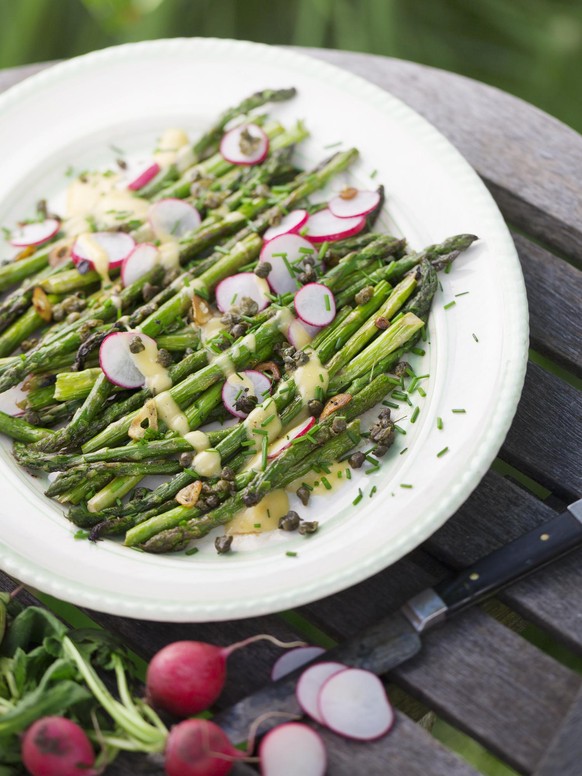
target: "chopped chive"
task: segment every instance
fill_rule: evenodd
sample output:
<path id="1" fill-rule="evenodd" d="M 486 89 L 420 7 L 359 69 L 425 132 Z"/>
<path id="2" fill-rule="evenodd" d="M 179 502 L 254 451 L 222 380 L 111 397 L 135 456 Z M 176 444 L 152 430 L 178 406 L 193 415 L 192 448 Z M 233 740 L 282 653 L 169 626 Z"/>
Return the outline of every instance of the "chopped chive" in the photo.
<path id="1" fill-rule="evenodd" d="M 393 390 L 391 394 L 395 399 L 403 401 L 407 400 L 407 394 L 402 391 L 398 390 Z"/>
<path id="2" fill-rule="evenodd" d="M 330 311 L 331 309 L 331 305 L 330 298 L 328 294 L 325 294 L 324 298 L 325 302 L 325 307 L 326 311 Z"/>
<path id="3" fill-rule="evenodd" d="M 392 408 L 397 409 L 399 408 L 399 405 L 397 403 L 386 400 L 384 400 L 381 405 Z"/>
<path id="4" fill-rule="evenodd" d="M 324 397 L 324 392 L 321 386 L 316 386 L 315 391 L 315 399 L 323 403 Z"/>
<path id="5" fill-rule="evenodd" d="M 262 429 L 258 429 L 254 428 L 256 429 L 252 429 L 252 433 L 259 435 L 265 438 L 268 438 L 268 431 Z"/>
<path id="6" fill-rule="evenodd" d="M 75 540 L 85 539 L 89 537 L 89 532 L 85 530 L 81 529 L 80 529 L 75 532 L 74 537 Z"/>
<path id="7" fill-rule="evenodd" d="M 406 447 L 401 450 L 399 454 L 402 455 L 409 449 Z"/>
<path id="8" fill-rule="evenodd" d="M 185 553 L 187 556 L 191 556 L 197 553 L 198 553 L 199 549 L 198 547 L 193 547 L 185 551 Z"/>
<path id="9" fill-rule="evenodd" d="M 306 226 L 301 229 L 300 228 L 299 235 L 301 236 L 305 236 L 308 232 L 308 228 L 309 228 L 306 224 Z"/>
<path id="10" fill-rule="evenodd" d="M 426 397 L 426 393 L 422 387 L 420 386 L 418 386 L 417 390 L 420 396 L 424 398 Z"/>
<path id="11" fill-rule="evenodd" d="M 464 414 L 466 413 L 466 409 L 460 408 L 458 409 L 452 409 L 452 413 L 459 414 Z"/>
<path id="12" fill-rule="evenodd" d="M 475 341 L 475 342 L 479 342 L 479 340 L 475 334 L 476 333 L 472 333 L 472 336 Z"/>
<path id="13" fill-rule="evenodd" d="M 395 317 L 391 319 L 391 324 L 393 324 L 404 316 L 404 314 L 403 312 L 399 312 Z"/>
<path id="14" fill-rule="evenodd" d="M 426 342 L 428 338 L 428 334 L 426 326 L 424 327 L 422 327 L 420 331 L 423 342 Z"/>
<path id="15" fill-rule="evenodd" d="M 252 525 L 254 526 L 252 527 L 257 528 L 261 528 L 262 524 L 260 523 L 256 523 Z"/>
<path id="16" fill-rule="evenodd" d="M 248 441 L 243 441 L 241 444 L 241 446 L 246 447 L 250 447 L 250 446 L 254 447 L 255 446 L 255 442 L 252 440 L 246 440 Z"/>
<path id="17" fill-rule="evenodd" d="M 349 468 L 347 468 L 345 469 L 346 477 L 349 480 L 351 480 L 351 469 Z"/>
<path id="18" fill-rule="evenodd" d="M 370 499 L 377 491 L 377 489 L 376 485 L 373 485 L 370 491 L 369 495 Z"/>
<path id="19" fill-rule="evenodd" d="M 370 174 L 370 178 L 374 179 L 377 175 L 378 172 L 375 168 Z"/>
<path id="20" fill-rule="evenodd" d="M 268 452 L 268 436 L 264 436 L 262 442 L 262 469 L 263 471 L 267 468 Z"/>
<path id="21" fill-rule="evenodd" d="M 407 389 L 409 394 L 412 394 L 417 387 L 419 381 L 419 377 L 414 377 L 411 381 Z"/>
<path id="22" fill-rule="evenodd" d="M 446 310 L 451 308 L 456 305 L 456 302 L 454 300 L 444 305 L 444 309 Z"/>
<path id="23" fill-rule="evenodd" d="M 437 453 L 437 457 L 441 457 L 447 453 L 449 449 L 448 446 L 447 446 Z"/>
<path id="24" fill-rule="evenodd" d="M 288 551 L 286 552 L 286 556 L 291 557 L 297 557 L 298 552 Z"/>
<path id="25" fill-rule="evenodd" d="M 323 382 L 324 384 L 325 380 L 322 373 L 320 371 L 319 375 L 319 379 L 322 384 Z"/>
<path id="26" fill-rule="evenodd" d="M 314 253 L 314 249 L 313 248 L 309 248 L 301 247 L 298 252 L 302 254 L 309 255 L 313 254 Z"/>
<path id="27" fill-rule="evenodd" d="M 400 379 L 393 376 L 389 376 L 388 374 L 387 378 L 387 382 L 390 384 L 395 385 L 399 385 L 400 383 Z"/>
<path id="28" fill-rule="evenodd" d="M 353 434 L 353 432 L 348 429 L 347 431 L 348 437 L 353 444 L 357 444 L 359 440 L 358 436 Z"/>
<path id="29" fill-rule="evenodd" d="M 318 487 L 320 483 L 320 481 L 319 480 L 315 480 L 314 483 L 314 487 Z"/>
<path id="30" fill-rule="evenodd" d="M 319 250 L 318 257 L 319 260 L 323 260 L 324 257 L 329 247 L 329 243 L 330 242 L 327 241 L 323 242 Z"/>
<path id="31" fill-rule="evenodd" d="M 380 470 L 380 466 L 378 464 L 377 466 L 371 467 L 363 472 L 367 475 L 374 474 L 378 471 Z"/>
<path id="32" fill-rule="evenodd" d="M 418 417 L 420 410 L 418 406 L 415 406 L 415 407 L 412 413 L 410 420 L 411 423 L 415 423 Z"/>
<path id="33" fill-rule="evenodd" d="M 406 484 L 402 483 L 404 484 L 400 484 L 400 487 L 406 489 L 412 489 L 413 487 L 413 485 L 411 484 Z"/>
<path id="34" fill-rule="evenodd" d="M 396 423 L 394 426 L 394 430 L 403 435 L 406 435 L 406 431 L 398 425 Z"/>
<path id="35" fill-rule="evenodd" d="M 359 487 L 358 492 L 358 494 L 354 500 L 352 501 L 353 505 L 356 505 L 362 500 L 363 496 L 362 490 Z"/>
<path id="36" fill-rule="evenodd" d="M 445 275 L 446 274 L 449 274 L 452 268 L 452 263 L 448 263 L 450 264 L 447 264 L 444 270 Z"/>
<path id="37" fill-rule="evenodd" d="M 217 245 L 213 247 L 215 251 L 220 253 L 224 255 L 228 255 L 229 252 L 230 251 L 222 246 Z"/>
<path id="38" fill-rule="evenodd" d="M 442 417 L 437 417 L 436 426 L 437 424 L 437 429 L 442 430 L 444 425 L 443 422 Z"/>
<path id="39" fill-rule="evenodd" d="M 413 349 L 412 347 L 410 352 L 421 357 L 423 357 L 424 356 L 426 351 L 423 349 L 414 347 Z"/>
<path id="40" fill-rule="evenodd" d="M 322 484 L 323 484 L 326 490 L 331 490 L 332 488 L 332 486 L 328 479 L 324 476 L 322 476 L 321 479 Z"/>
<path id="41" fill-rule="evenodd" d="M 379 466 L 379 462 L 377 458 L 375 458 L 371 455 L 367 454 L 365 454 L 365 459 L 374 466 L 378 467 Z"/>
<path id="42" fill-rule="evenodd" d="M 338 471 L 337 473 L 337 477 L 338 479 L 342 479 L 343 478 L 343 474 L 342 471 Z"/>
<path id="43" fill-rule="evenodd" d="M 408 377 L 413 378 L 417 377 L 416 376 L 416 375 L 412 369 L 411 367 L 407 366 L 405 370 L 405 374 L 406 373 Z M 402 379 L 403 381 L 403 376 Z"/>
<path id="44" fill-rule="evenodd" d="M 464 291 L 466 292 L 462 292 L 454 295 L 456 296 L 454 297 L 460 297 L 466 295 L 470 293 L 469 291 Z"/>
<path id="45" fill-rule="evenodd" d="M 261 426 L 262 428 L 266 426 L 276 417 L 276 413 L 273 413 L 261 423 Z"/>

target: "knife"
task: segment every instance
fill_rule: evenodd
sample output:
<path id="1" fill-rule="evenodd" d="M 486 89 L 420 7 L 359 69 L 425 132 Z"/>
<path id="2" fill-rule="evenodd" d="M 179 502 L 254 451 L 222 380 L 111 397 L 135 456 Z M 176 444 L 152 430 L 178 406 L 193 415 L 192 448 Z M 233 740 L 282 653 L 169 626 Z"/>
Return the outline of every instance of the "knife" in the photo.
<path id="1" fill-rule="evenodd" d="M 445 621 L 452 615 L 497 592 L 504 587 L 555 560 L 582 543 L 582 498 L 571 505 L 562 513 L 486 556 L 459 573 L 412 597 L 400 609 L 343 643 L 326 652 L 311 662 L 335 661 L 368 670 L 380 675 L 387 672 L 418 653 L 422 647 L 421 635 L 425 630 Z M 252 694 L 216 716 L 214 720 L 226 733 L 233 742 L 245 741 L 252 722 L 268 711 L 282 711 L 293 715 L 304 716 L 294 694 L 297 680 L 306 667 L 302 666 L 292 673 Z M 279 723 L 281 718 L 266 718 L 262 726 L 265 731 Z"/>

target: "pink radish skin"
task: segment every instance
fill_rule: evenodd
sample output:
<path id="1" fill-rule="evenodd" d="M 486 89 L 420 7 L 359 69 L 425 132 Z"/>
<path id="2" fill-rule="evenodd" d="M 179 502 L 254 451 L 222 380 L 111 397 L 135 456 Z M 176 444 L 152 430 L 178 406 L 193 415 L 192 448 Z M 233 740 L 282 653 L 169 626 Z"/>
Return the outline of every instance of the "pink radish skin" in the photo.
<path id="1" fill-rule="evenodd" d="M 53 716 L 38 719 L 26 731 L 23 737 L 21 749 L 22 761 L 31 776 L 93 776 L 98 772 L 93 769 L 95 757 L 91 744 L 83 729 L 73 722 L 63 717 Z"/>
<path id="2" fill-rule="evenodd" d="M 222 138 L 220 145 L 220 153 L 226 161 L 232 164 L 244 166 L 249 166 L 261 163 L 267 156 L 269 149 L 269 138 L 261 128 L 255 124 L 247 124 L 235 128 L 227 132 Z M 251 154 L 247 154 L 243 153 L 240 147 L 241 135 L 247 129 L 253 138 L 259 138 L 260 142 Z"/>
<path id="3" fill-rule="evenodd" d="M 60 228 L 61 224 L 58 219 L 49 218 L 41 222 L 26 224 L 13 232 L 9 241 L 13 246 L 22 248 L 41 245 L 49 240 L 56 235 Z"/>
<path id="4" fill-rule="evenodd" d="M 301 676 L 296 687 L 296 696 L 299 703 L 304 712 L 321 724 L 324 724 L 318 705 L 319 694 L 321 689 L 327 680 L 332 676 L 346 669 L 348 667 L 336 662 L 320 662 L 306 669 Z"/>
<path id="5" fill-rule="evenodd" d="M 244 370 L 244 371 L 236 373 L 247 378 L 253 385 L 254 396 L 256 396 L 259 404 L 263 402 L 271 392 L 271 381 L 262 373 L 255 370 Z M 235 405 L 242 387 L 239 383 L 230 383 L 227 378 L 222 390 L 222 400 L 229 413 L 238 418 L 246 418 L 248 414 L 236 409 Z"/>
<path id="6" fill-rule="evenodd" d="M 227 776 L 233 768 L 235 761 L 245 758 L 244 753 L 234 747 L 220 727 L 208 720 L 202 719 L 189 719 L 178 724 L 171 729 L 166 744 L 164 759 L 165 771 L 168 776 Z"/>
<path id="7" fill-rule="evenodd" d="M 360 216 L 364 216 L 373 211 L 378 205 L 380 201 L 380 194 L 375 191 L 360 190 L 352 199 L 345 199 L 340 196 L 335 197 L 330 200 L 328 204 L 330 212 L 334 215 L 340 218 L 350 218 Z"/>
<path id="8" fill-rule="evenodd" d="M 192 641 L 180 641 L 172 643 L 161 649 L 151 660 L 147 669 L 146 682 L 148 696 L 153 704 L 180 717 L 184 717 L 196 714 L 206 709 L 214 703 L 219 696 L 226 679 L 226 660 L 232 652 L 260 640 L 267 640 L 281 647 L 288 648 L 304 646 L 303 642 L 284 643 L 267 634 L 260 634 L 226 647 L 219 647 L 208 643 Z"/>
<path id="9" fill-rule="evenodd" d="M 262 776 L 319 776 L 324 776 L 327 765 L 326 749 L 320 736 L 313 730 L 303 723 L 290 722 L 276 727 L 266 734 L 259 747 L 259 756 Z"/>
<path id="10" fill-rule="evenodd" d="M 284 216 L 279 224 L 268 228 L 263 235 L 265 242 L 269 241 L 275 238 L 286 234 L 297 233 L 306 223 L 309 215 L 307 211 L 302 209 L 297 209 Z"/>
<path id="11" fill-rule="evenodd" d="M 366 220 L 364 216 L 359 216 L 351 218 L 340 218 L 336 216 L 328 209 L 325 209 L 312 214 L 307 221 L 305 236 L 313 243 L 331 242 L 350 237 L 359 233 L 366 226 Z"/>
<path id="12" fill-rule="evenodd" d="M 318 712 L 325 725 L 335 732 L 348 738 L 364 741 L 374 740 L 388 733 L 394 722 L 394 714 L 381 681 L 374 673 L 360 669 L 348 668 L 333 675 L 323 684 L 318 697 Z"/>
<path id="13" fill-rule="evenodd" d="M 301 321 L 312 326 L 322 327 L 327 325 L 333 321 L 335 317 L 336 311 L 335 299 L 332 292 L 325 286 L 319 283 L 309 283 L 304 286 L 295 294 L 294 305 L 297 314 Z"/>
<path id="14" fill-rule="evenodd" d="M 291 429 L 268 450 L 268 459 L 272 460 L 289 447 L 293 440 L 305 435 L 314 426 L 316 421 L 314 417 L 310 417 Z"/>
<path id="15" fill-rule="evenodd" d="M 134 249 L 136 244 L 132 237 L 125 233 L 119 232 L 95 232 L 90 235 L 92 241 L 95 241 L 99 246 L 108 255 L 109 261 L 109 269 L 114 269 L 120 267 L 124 261 Z M 77 238 L 71 249 L 71 255 L 75 264 L 85 261 L 89 262 L 90 267 L 94 269 L 94 264 L 91 258 L 91 254 L 82 238 Z"/>
<path id="16" fill-rule="evenodd" d="M 150 164 L 128 184 L 128 190 L 137 191 L 144 187 L 148 183 L 160 172 L 161 168 L 157 161 Z"/>
<path id="17" fill-rule="evenodd" d="M 178 240 L 199 227 L 201 222 L 201 217 L 197 209 L 185 201 L 174 198 L 166 198 L 156 202 L 149 207 L 148 217 L 149 223 L 158 239 L 174 239 Z"/>
<path id="18" fill-rule="evenodd" d="M 239 305 L 243 297 L 248 297 L 254 300 L 258 305 L 260 311 L 266 308 L 270 302 L 267 296 L 269 289 L 267 282 L 250 271 L 227 277 L 218 284 L 215 290 L 215 299 L 218 309 L 223 313 Z"/>
<path id="19" fill-rule="evenodd" d="M 326 651 L 323 648 L 315 646 L 307 646 L 290 650 L 283 654 L 274 664 L 271 673 L 271 677 L 272 681 L 277 681 L 284 676 L 294 671 L 302 666 L 318 657 Z"/>
<path id="20" fill-rule="evenodd" d="M 269 284 L 274 293 L 283 294 L 297 291 L 299 287 L 295 274 L 289 271 L 289 266 L 296 267 L 301 271 L 301 263 L 304 258 L 315 255 L 316 251 L 308 240 L 298 234 L 285 234 L 274 238 L 265 243 L 261 251 L 259 261 L 271 264 L 272 269 L 267 278 Z"/>
<path id="21" fill-rule="evenodd" d="M 126 287 L 134 283 L 153 269 L 156 265 L 158 261 L 159 253 L 158 249 L 152 243 L 141 243 L 136 246 L 123 262 L 121 272 L 122 283 Z"/>
<path id="22" fill-rule="evenodd" d="M 145 378 L 135 365 L 129 348 L 131 340 L 137 335 L 131 332 L 113 332 L 106 337 L 101 344 L 99 352 L 99 360 L 100 366 L 105 375 L 110 382 L 122 388 L 130 389 L 142 387 L 145 383 Z M 139 337 L 144 341 L 148 341 L 155 346 L 155 340 L 139 332 Z"/>

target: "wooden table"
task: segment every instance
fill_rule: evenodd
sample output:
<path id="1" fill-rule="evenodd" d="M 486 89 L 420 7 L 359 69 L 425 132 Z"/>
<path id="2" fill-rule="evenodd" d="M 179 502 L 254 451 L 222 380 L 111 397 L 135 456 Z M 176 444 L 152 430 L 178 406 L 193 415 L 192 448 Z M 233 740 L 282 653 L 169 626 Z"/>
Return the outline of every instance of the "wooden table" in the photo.
<path id="1" fill-rule="evenodd" d="M 356 633 L 452 568 L 461 568 L 490 550 L 545 521 L 582 494 L 582 395 L 575 387 L 582 368 L 582 138 L 572 130 L 528 104 L 483 84 L 426 67 L 381 57 L 310 49 L 307 53 L 358 73 L 401 98 L 433 123 L 456 145 L 485 181 L 512 230 L 525 275 L 531 318 L 531 355 L 523 395 L 513 424 L 495 464 L 463 507 L 419 549 L 390 568 L 354 588 L 309 605 L 294 613 L 216 624 L 159 624 L 88 612 L 95 621 L 121 636 L 132 649 L 147 658 L 172 639 L 196 638 L 224 644 L 264 630 L 286 639 L 301 635 L 306 620 L 319 628 L 324 639 L 341 640 Z M 500 594 L 497 607 L 477 608 L 426 635 L 423 653 L 386 676 L 394 698 L 404 708 L 403 695 L 410 696 L 479 742 L 519 772 L 541 776 L 573 776 L 582 772 L 580 675 L 521 635 L 524 621 L 552 637 L 569 654 L 582 655 L 582 549 Z M 361 745 L 324 733 L 330 754 L 329 775 L 467 776 L 478 773 L 400 710 L 394 732 L 378 742 Z M 224 708 L 266 683 L 276 651 L 261 645 L 233 655 L 228 686 L 220 705 Z M 136 757 L 118 760 L 108 774 L 161 774 L 159 766 Z M 37 65 L 0 72 L 0 89 L 4 89 L 46 65 Z M 532 492 L 524 475 L 550 491 L 543 500 Z M 15 583 L 3 577 L 0 584 L 8 589 Z M 248 766 L 240 766 L 238 773 L 256 773 Z"/>

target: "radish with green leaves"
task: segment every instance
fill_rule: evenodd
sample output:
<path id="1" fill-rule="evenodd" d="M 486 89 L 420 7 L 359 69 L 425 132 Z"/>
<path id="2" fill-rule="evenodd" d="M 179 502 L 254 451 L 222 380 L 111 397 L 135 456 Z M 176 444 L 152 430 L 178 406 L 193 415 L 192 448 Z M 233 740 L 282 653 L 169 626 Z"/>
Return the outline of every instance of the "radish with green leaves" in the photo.
<path id="1" fill-rule="evenodd" d="M 95 756 L 90 741 L 82 728 L 71 720 L 58 716 L 39 718 L 26 730 L 22 742 L 22 761 L 31 776 L 92 776 L 98 772 L 94 770 Z"/>
<path id="2" fill-rule="evenodd" d="M 167 776 L 227 776 L 236 761 L 244 758 L 245 754 L 233 746 L 222 729 L 212 722 L 204 719 L 189 719 L 178 724 L 171 729 L 166 743 L 164 765 Z"/>

